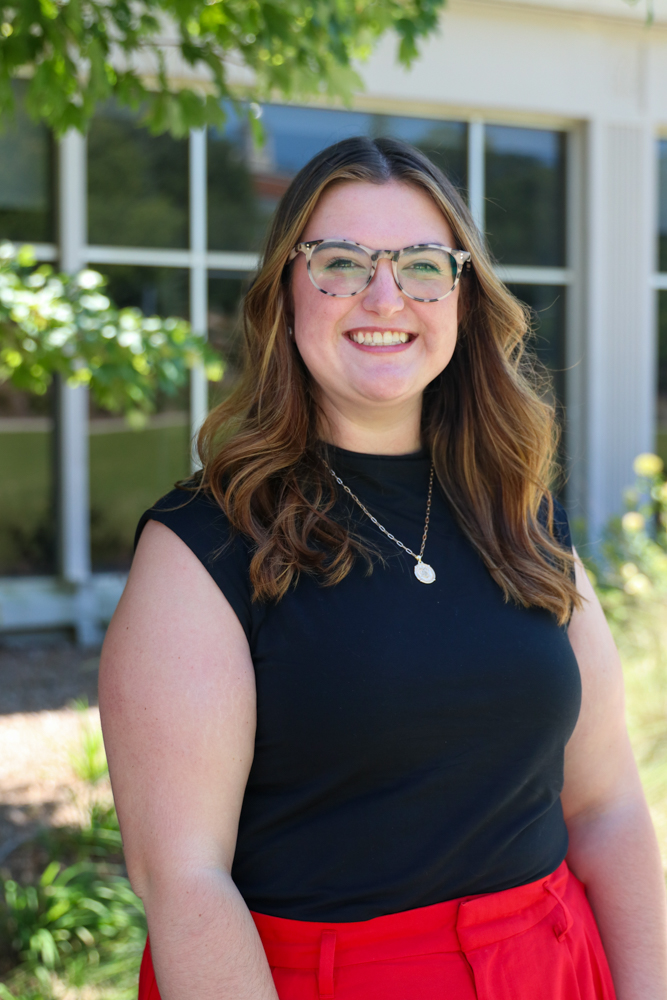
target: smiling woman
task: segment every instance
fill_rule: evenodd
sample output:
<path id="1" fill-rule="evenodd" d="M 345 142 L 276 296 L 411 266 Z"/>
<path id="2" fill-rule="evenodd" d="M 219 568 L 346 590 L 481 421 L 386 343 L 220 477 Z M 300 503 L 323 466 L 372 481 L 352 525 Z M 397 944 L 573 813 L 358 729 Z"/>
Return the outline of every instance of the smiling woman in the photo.
<path id="1" fill-rule="evenodd" d="M 244 301 L 245 370 L 233 395 L 212 412 L 198 437 L 202 470 L 143 514 L 129 582 L 104 642 L 99 701 L 132 887 L 144 899 L 150 934 L 141 971 L 140 1000 L 411 1000 L 415 997 L 573 1000 L 663 1000 L 667 984 L 664 893 L 659 855 L 624 728 L 621 669 L 601 611 L 571 544 L 566 515 L 548 490 L 555 439 L 553 407 L 541 397 L 525 348 L 527 313 L 497 278 L 467 209 L 453 185 L 418 151 L 396 140 L 352 138 L 321 151 L 292 181 L 278 206 L 260 270 Z"/>

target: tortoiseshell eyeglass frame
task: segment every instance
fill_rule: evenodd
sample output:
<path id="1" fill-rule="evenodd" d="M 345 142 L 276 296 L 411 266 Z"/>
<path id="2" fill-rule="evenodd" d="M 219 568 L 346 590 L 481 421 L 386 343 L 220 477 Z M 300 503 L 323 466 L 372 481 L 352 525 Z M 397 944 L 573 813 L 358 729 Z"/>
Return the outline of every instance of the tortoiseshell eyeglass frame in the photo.
<path id="1" fill-rule="evenodd" d="M 412 245 L 398 250 L 375 250 L 346 238 L 331 238 L 298 243 L 292 248 L 287 262 L 293 261 L 300 252 L 306 256 L 308 274 L 314 287 L 323 294 L 333 297 L 347 298 L 361 293 L 369 286 L 375 274 L 379 260 L 386 259 L 391 260 L 394 280 L 401 291 L 408 297 L 416 301 L 427 302 L 441 301 L 450 295 L 458 285 L 464 268 L 470 270 L 472 265 L 470 252 L 432 243 Z M 371 269 L 367 280 L 363 287 L 354 292 L 342 294 L 326 291 L 317 284 L 312 274 L 310 265 L 313 251 L 324 244 L 347 244 L 360 249 L 367 253 L 371 260 Z M 400 256 L 409 250 L 437 249 L 444 251 L 451 255 L 456 263 L 458 269 L 452 286 L 443 296 L 425 299 L 412 295 L 401 285 L 398 274 L 398 263 Z"/>

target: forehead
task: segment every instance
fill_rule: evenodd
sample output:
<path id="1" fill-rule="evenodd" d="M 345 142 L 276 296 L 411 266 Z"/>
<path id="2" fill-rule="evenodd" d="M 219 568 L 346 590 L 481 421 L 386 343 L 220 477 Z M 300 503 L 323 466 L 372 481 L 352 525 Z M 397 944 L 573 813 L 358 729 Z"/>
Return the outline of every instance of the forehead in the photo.
<path id="1" fill-rule="evenodd" d="M 383 184 L 355 181 L 337 183 L 326 189 L 320 198 L 301 237 L 305 241 L 309 240 L 344 237 L 375 249 L 395 249 L 419 243 L 439 243 L 453 247 L 452 232 L 443 214 L 427 192 L 408 183 L 393 180 Z"/>

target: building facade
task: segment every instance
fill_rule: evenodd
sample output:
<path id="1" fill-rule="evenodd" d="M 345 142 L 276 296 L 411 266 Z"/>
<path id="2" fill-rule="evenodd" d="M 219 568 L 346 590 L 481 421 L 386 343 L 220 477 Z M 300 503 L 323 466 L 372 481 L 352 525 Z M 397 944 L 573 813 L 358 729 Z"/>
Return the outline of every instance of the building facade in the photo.
<path id="1" fill-rule="evenodd" d="M 223 392 L 239 368 L 237 309 L 274 206 L 295 172 L 319 149 L 350 134 L 395 135 L 412 142 L 434 159 L 464 191 L 509 287 L 535 311 L 534 348 L 550 372 L 564 422 L 565 501 L 580 534 L 593 544 L 622 502 L 636 453 L 658 449 L 667 459 L 667 0 L 658 0 L 650 27 L 644 10 L 620 0 L 450 0 L 439 28 L 410 72 L 395 66 L 393 41 L 386 39 L 362 71 L 366 87 L 351 109 L 268 105 L 260 109 L 267 139 L 261 150 L 253 146 L 247 127 L 230 112 L 224 130 L 194 131 L 186 141 L 148 135 L 126 110 L 102 107 L 85 139 L 73 132 L 56 145 L 46 131 L 22 118 L 0 137 L 0 237 L 35 245 L 38 257 L 71 272 L 87 264 L 105 274 L 115 302 L 155 313 L 185 315 L 220 347 L 229 362 Z M 195 376 L 189 394 L 165 401 L 144 430 L 132 432 L 120 419 L 95 411 L 84 390 L 56 386 L 50 398 L 34 399 L 0 386 L 0 630 L 74 627 L 81 641 L 93 640 L 114 609 L 131 559 L 133 530 L 140 513 L 191 467 L 191 435 L 214 400 Z"/>

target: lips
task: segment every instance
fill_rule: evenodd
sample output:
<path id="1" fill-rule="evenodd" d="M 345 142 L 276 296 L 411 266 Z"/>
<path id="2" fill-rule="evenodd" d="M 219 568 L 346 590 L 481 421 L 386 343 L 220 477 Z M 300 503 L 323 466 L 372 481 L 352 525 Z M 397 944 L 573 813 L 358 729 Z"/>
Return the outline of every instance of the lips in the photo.
<path id="1" fill-rule="evenodd" d="M 392 330 L 377 331 L 352 330 L 348 332 L 348 335 L 353 342 L 361 345 L 370 346 L 394 346 L 406 343 L 413 338 L 408 332 Z"/>

